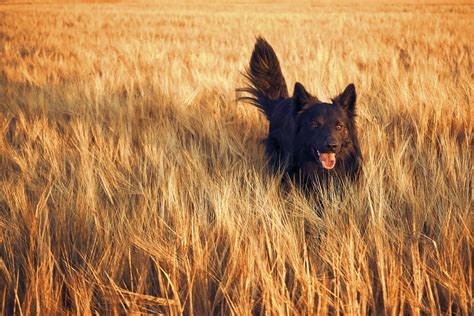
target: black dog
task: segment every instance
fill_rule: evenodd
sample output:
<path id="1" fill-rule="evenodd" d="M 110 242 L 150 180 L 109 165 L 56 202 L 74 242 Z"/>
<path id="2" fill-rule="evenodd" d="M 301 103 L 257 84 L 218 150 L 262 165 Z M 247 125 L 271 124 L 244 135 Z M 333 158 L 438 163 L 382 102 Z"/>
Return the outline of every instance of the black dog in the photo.
<path id="1" fill-rule="evenodd" d="M 281 71 L 278 59 L 273 49 L 266 40 L 258 37 L 255 46 L 246 75 L 250 86 L 237 90 L 251 95 L 238 98 L 251 103 L 264 112 L 270 123 L 268 136 L 265 140 L 265 151 L 271 167 L 275 170 L 283 170 L 292 177 L 305 183 L 336 178 L 348 178 L 356 181 L 360 172 L 362 158 L 358 140 L 355 119 L 356 92 L 353 84 L 349 84 L 341 94 L 328 103 L 321 102 L 314 96 L 307 92 L 303 85 L 297 82 L 294 87 L 293 97 L 289 96 L 287 87 Z"/>

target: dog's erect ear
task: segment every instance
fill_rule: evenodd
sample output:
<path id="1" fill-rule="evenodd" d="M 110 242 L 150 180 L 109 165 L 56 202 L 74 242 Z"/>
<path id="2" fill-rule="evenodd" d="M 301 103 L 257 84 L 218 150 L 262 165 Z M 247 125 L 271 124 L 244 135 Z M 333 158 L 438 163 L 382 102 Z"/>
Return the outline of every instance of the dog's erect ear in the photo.
<path id="1" fill-rule="evenodd" d="M 342 93 L 333 100 L 335 104 L 336 103 L 343 107 L 351 117 L 355 115 L 356 96 L 356 92 L 354 84 L 350 83 L 345 89 Z"/>
<path id="2" fill-rule="evenodd" d="M 294 88 L 293 97 L 294 103 L 296 107 L 296 110 L 299 111 L 307 104 L 311 97 L 311 95 L 310 95 L 302 84 L 298 82 L 296 82 Z"/>

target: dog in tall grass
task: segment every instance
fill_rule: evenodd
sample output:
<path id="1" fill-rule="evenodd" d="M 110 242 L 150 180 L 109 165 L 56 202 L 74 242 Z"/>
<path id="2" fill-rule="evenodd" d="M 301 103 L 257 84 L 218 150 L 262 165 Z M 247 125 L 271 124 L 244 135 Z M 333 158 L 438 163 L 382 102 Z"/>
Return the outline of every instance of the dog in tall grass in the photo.
<path id="1" fill-rule="evenodd" d="M 360 174 L 362 158 L 357 133 L 355 120 L 356 116 L 356 93 L 354 84 L 349 84 L 342 93 L 332 99 L 331 103 L 322 102 L 315 96 L 309 93 L 301 83 L 296 82 L 294 86 L 293 95 L 289 95 L 286 83 L 280 68 L 279 60 L 271 46 L 265 39 L 258 37 L 245 75 L 248 80 L 248 86 L 237 90 L 248 94 L 238 99 L 251 103 L 264 113 L 269 122 L 269 132 L 264 142 L 266 156 L 273 171 L 283 171 L 299 183 L 310 184 L 316 181 L 327 181 L 331 179 L 345 179 L 356 180 Z"/>

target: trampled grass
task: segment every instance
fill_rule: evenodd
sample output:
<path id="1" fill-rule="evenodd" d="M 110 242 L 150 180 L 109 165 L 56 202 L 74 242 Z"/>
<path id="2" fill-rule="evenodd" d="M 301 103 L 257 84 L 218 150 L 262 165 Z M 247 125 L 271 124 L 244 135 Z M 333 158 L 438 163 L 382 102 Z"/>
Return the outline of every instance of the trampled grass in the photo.
<path id="1" fill-rule="evenodd" d="M 171 5 L 82 4 L 56 5 L 0 4 L 0 307 L 3 314 L 99 313 L 232 314 L 452 314 L 469 315 L 473 310 L 472 122 L 474 5 L 366 5 L 215 4 Z M 236 103 L 235 89 L 244 84 L 242 75 L 257 35 L 264 36 L 274 47 L 290 87 L 297 79 L 321 99 L 329 99 L 353 81 L 358 91 L 358 123 L 364 158 L 364 176 L 358 185 L 348 187 L 344 195 L 323 196 L 324 208 L 315 210 L 314 196 L 306 196 L 296 188 L 281 189 L 281 177 L 268 174 L 260 141 L 268 128 L 264 117 L 250 106 Z"/>

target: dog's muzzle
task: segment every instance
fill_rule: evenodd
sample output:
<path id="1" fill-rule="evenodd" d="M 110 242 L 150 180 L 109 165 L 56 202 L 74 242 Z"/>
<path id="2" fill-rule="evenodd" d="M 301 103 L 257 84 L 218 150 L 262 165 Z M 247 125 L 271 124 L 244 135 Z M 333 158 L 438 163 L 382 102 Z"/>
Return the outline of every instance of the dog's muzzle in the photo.
<path id="1" fill-rule="evenodd" d="M 313 149 L 317 156 L 319 161 L 324 169 L 330 170 L 334 168 L 336 164 L 336 153 L 332 152 L 320 152 L 319 150 Z"/>

